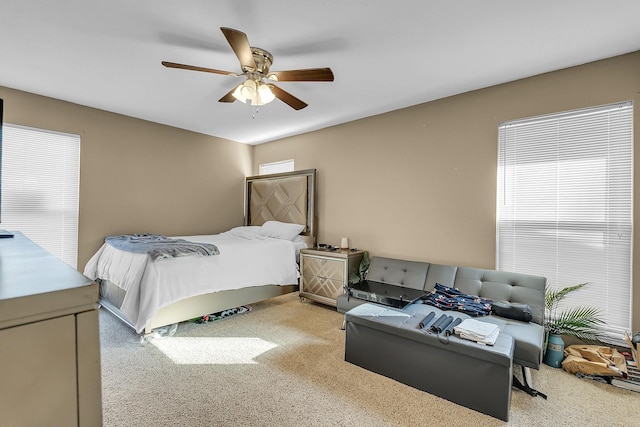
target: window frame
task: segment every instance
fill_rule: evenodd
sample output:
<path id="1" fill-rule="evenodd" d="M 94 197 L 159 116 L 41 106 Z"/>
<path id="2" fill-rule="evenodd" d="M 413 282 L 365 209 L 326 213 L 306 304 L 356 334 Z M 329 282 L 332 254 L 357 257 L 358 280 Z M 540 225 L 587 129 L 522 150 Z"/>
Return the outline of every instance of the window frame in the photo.
<path id="1" fill-rule="evenodd" d="M 72 267 L 77 269 L 78 249 L 79 199 L 80 175 L 80 157 L 81 141 L 78 135 L 19 125 L 4 123 L 3 127 L 2 186 L 2 228 L 19 231 L 49 252 Z"/>
<path id="2" fill-rule="evenodd" d="M 631 327 L 631 298 L 633 278 L 633 101 L 618 103 L 499 123 L 496 223 L 496 269 L 500 269 L 545 276 L 549 281 L 548 286 L 555 289 L 586 282 L 593 282 L 574 294 L 568 295 L 565 306 L 586 305 L 598 307 L 606 324 L 602 327 L 603 339 L 616 344 L 624 344 L 623 333 Z M 594 254 L 601 248 L 607 256 L 594 261 L 582 257 L 570 249 L 582 248 Z M 553 191 L 556 186 L 555 215 L 544 203 L 545 193 Z M 541 134 L 545 133 L 544 126 L 553 126 L 555 122 L 559 122 L 557 135 L 538 135 L 533 129 L 539 125 Z M 519 128 L 522 133 L 522 147 L 513 146 Z M 600 262 L 605 271 L 593 273 L 598 267 L 591 262 Z M 587 264 L 592 271 L 578 271 L 581 264 Z M 591 281 L 589 273 L 595 277 L 607 277 L 602 281 Z M 558 150 L 554 165 L 549 162 L 554 156 L 553 150 Z M 602 202 L 603 211 L 597 209 L 598 201 Z M 546 246 L 555 239 L 556 247 Z M 542 264 L 551 264 L 550 259 L 554 259 L 556 264 L 552 266 Z M 538 194 L 543 200 L 536 205 Z M 575 134 L 570 127 L 576 124 Z M 521 212 L 507 212 L 510 208 Z M 574 180 L 577 184 L 571 192 Z M 571 278 L 567 283 L 562 279 Z M 545 249 L 552 252 L 544 254 Z"/>

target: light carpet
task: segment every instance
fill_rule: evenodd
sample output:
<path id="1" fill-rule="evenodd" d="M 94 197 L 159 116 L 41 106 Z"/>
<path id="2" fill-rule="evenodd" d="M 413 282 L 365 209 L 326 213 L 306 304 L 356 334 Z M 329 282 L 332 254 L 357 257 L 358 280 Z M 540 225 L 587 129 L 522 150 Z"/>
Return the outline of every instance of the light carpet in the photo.
<path id="1" fill-rule="evenodd" d="M 182 323 L 173 337 L 155 340 L 143 345 L 134 332 L 105 310 L 100 311 L 100 327 L 104 426 L 368 426 L 548 426 L 552 425 L 581 426 L 591 425 L 630 426 L 640 422 L 639 394 L 590 380 L 580 379 L 561 370 L 543 365 L 539 371 L 532 370 L 534 387 L 548 395 L 548 401 L 513 389 L 509 422 L 503 422 L 376 374 L 344 361 L 345 332 L 339 329 L 343 318 L 335 309 L 311 302 L 301 302 L 296 294 L 289 294 L 253 305 L 253 311 L 217 321 L 203 324 Z"/>

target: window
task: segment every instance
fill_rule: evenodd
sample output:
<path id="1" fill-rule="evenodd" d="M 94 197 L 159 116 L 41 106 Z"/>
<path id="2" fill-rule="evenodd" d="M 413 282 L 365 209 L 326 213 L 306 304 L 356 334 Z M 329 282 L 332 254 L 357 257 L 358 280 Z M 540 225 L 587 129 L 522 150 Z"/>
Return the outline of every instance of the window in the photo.
<path id="1" fill-rule="evenodd" d="M 79 136 L 59 133 L 50 131 L 5 124 L 3 130 L 2 183 L 2 228 L 10 230 L 18 230 L 58 258 L 76 269 L 77 263 L 79 186 L 79 168 L 80 140 Z"/>
<path id="2" fill-rule="evenodd" d="M 294 171 L 294 159 L 287 160 L 281 161 L 262 164 L 259 165 L 259 175 L 263 175 L 268 174 Z"/>
<path id="3" fill-rule="evenodd" d="M 504 123 L 499 125 L 499 141 L 497 213 L 497 269 L 547 276 L 549 286 L 556 289 L 585 282 L 590 284 L 567 297 L 567 305 L 587 305 L 599 308 L 605 324 L 605 336 L 614 343 L 622 343 L 623 332 L 631 327 L 633 144 L 633 106 L 631 102 Z"/>

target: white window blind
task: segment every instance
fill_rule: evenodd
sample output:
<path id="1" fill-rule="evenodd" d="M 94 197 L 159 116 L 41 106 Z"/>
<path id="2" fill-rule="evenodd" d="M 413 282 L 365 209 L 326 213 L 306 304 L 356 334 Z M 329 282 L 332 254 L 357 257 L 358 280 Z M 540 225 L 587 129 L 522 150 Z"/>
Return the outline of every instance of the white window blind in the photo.
<path id="1" fill-rule="evenodd" d="M 2 228 L 9 230 L 18 230 L 55 256 L 75 269 L 77 265 L 80 147 L 80 136 L 6 124 L 3 128 L 2 183 Z"/>
<path id="2" fill-rule="evenodd" d="M 612 343 L 622 343 L 623 332 L 631 327 L 633 144 L 633 105 L 629 102 L 505 123 L 499 125 L 499 141 L 497 215 L 497 268 L 501 270 L 542 275 L 548 278 L 548 285 L 555 289 L 586 282 L 590 284 L 568 296 L 566 306 L 587 305 L 599 308 L 606 323 L 603 332 Z"/>
<path id="3" fill-rule="evenodd" d="M 268 163 L 260 164 L 259 167 L 259 175 L 294 171 L 294 159 L 289 159 L 291 160 L 286 160 Z"/>

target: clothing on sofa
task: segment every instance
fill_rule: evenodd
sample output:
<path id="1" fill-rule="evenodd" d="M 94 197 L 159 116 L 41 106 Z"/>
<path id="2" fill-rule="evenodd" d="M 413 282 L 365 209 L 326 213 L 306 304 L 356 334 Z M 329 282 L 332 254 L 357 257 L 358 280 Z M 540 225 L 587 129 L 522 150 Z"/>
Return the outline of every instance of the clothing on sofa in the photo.
<path id="1" fill-rule="evenodd" d="M 436 283 L 433 290 L 424 298 L 425 303 L 429 304 L 438 308 L 445 310 L 454 310 L 462 312 L 472 316 L 484 316 L 490 314 L 492 307 L 492 301 L 485 298 L 465 294 L 458 290 Z"/>

